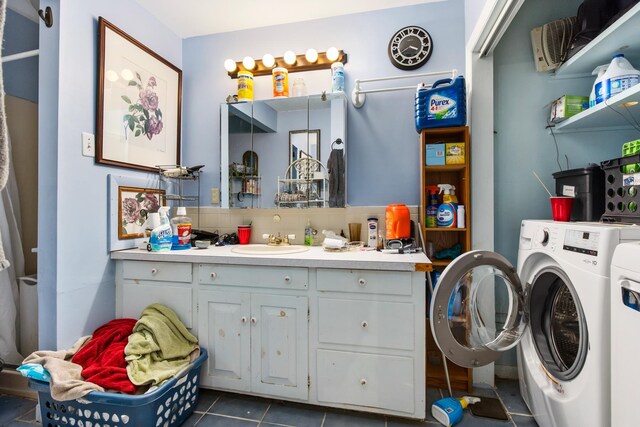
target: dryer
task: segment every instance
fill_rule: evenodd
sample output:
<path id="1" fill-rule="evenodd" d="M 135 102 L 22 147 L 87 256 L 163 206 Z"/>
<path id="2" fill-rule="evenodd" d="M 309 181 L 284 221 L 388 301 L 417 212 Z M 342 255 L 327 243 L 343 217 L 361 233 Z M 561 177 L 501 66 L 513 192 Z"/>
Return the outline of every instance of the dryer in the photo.
<path id="1" fill-rule="evenodd" d="M 638 360 L 640 356 L 640 243 L 628 243 L 619 245 L 614 252 L 611 270 L 611 291 L 610 295 L 611 311 L 611 378 L 612 426 L 621 427 L 633 427 L 638 425 L 638 415 L 635 409 L 638 405 L 637 390 L 640 383 L 640 372 L 638 366 Z"/>
<path id="2" fill-rule="evenodd" d="M 540 427 L 600 427 L 610 425 L 610 393 L 609 376 L 610 362 L 609 315 L 610 265 L 614 250 L 622 242 L 640 240 L 640 227 L 586 222 L 559 222 L 539 220 L 524 220 L 521 225 L 517 270 L 509 261 L 497 253 L 486 251 L 470 251 L 452 261 L 443 272 L 432 298 L 430 314 L 433 335 L 438 345 L 453 363 L 467 367 L 477 367 L 493 362 L 505 351 L 518 345 L 518 366 L 521 394 Z"/>

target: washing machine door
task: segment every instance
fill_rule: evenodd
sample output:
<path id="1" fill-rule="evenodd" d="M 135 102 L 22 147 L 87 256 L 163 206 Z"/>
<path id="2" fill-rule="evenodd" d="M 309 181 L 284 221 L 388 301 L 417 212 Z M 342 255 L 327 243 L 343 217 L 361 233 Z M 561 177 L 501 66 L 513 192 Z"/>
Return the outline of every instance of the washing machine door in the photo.
<path id="1" fill-rule="evenodd" d="M 515 269 L 507 259 L 497 253 L 486 251 L 471 251 L 461 255 L 449 264 L 440 277 L 432 298 L 430 313 L 432 333 L 436 343 L 449 360 L 460 366 L 472 368 L 488 364 L 496 360 L 505 351 L 517 345 L 528 324 L 523 287 Z M 497 312 L 506 313 L 498 317 Z M 506 306 L 498 307 L 506 302 Z"/>

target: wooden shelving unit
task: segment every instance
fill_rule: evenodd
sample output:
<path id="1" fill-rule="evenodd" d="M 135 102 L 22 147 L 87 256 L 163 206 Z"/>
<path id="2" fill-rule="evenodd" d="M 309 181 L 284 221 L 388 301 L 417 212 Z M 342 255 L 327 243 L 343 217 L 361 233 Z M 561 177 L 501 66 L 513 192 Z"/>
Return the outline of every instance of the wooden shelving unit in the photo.
<path id="1" fill-rule="evenodd" d="M 434 247 L 434 253 L 460 243 L 463 252 L 469 251 L 471 247 L 471 231 L 470 222 L 471 218 L 470 181 L 470 154 L 471 150 L 468 126 L 422 130 L 420 137 L 420 162 L 421 168 L 419 216 L 425 243 L 431 241 Z M 434 186 L 438 184 L 453 184 L 456 188 L 455 193 L 459 204 L 465 206 L 465 222 L 466 228 L 442 228 L 426 227 L 426 210 L 428 199 L 427 186 Z M 426 145 L 438 143 L 452 143 L 463 142 L 465 146 L 465 164 L 434 166 L 426 166 Z M 427 356 L 426 379 L 428 387 L 446 388 L 443 362 L 441 352 L 437 347 L 431 333 L 429 319 L 426 319 L 427 341 Z M 447 361 L 452 388 L 471 392 L 472 382 L 472 373 L 471 369 L 461 367 Z M 441 271 L 451 263 L 452 259 L 432 259 L 433 271 Z M 457 331 L 453 331 L 461 335 L 461 339 L 465 339 L 467 332 L 462 323 Z M 441 195 L 438 200 L 442 202 Z"/>

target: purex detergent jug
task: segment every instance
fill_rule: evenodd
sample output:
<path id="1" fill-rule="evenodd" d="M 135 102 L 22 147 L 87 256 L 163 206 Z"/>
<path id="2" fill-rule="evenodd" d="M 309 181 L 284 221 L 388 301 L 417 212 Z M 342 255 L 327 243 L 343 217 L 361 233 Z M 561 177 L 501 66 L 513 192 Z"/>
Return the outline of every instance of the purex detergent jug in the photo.
<path id="1" fill-rule="evenodd" d="M 423 129 L 441 127 L 462 126 L 466 124 L 466 98 L 465 81 L 463 76 L 459 76 L 454 79 L 443 79 L 436 81 L 430 89 L 423 84 L 418 86 L 415 97 L 415 113 L 416 129 L 418 133 Z"/>

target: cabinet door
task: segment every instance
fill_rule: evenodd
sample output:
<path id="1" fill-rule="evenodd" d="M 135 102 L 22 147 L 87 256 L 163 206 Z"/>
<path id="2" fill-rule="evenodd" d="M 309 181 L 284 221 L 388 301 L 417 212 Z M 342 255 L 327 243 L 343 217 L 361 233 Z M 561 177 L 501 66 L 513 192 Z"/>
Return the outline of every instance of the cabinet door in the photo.
<path id="1" fill-rule="evenodd" d="M 252 340 L 251 344 L 252 374 L 252 391 L 258 393 L 304 400 L 308 400 L 308 297 L 281 296 L 253 294 L 251 298 L 251 318 Z"/>
<path id="2" fill-rule="evenodd" d="M 250 391 L 250 329 L 249 325 L 250 313 L 250 297 L 249 293 L 206 291 L 200 290 L 199 295 L 199 316 L 200 344 L 208 349 L 209 355 L 208 359 L 205 363 L 205 375 L 202 379 L 204 385 L 240 391 Z"/>

